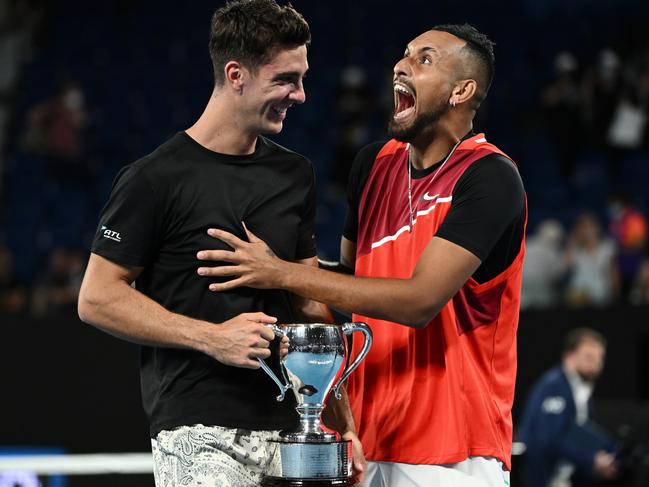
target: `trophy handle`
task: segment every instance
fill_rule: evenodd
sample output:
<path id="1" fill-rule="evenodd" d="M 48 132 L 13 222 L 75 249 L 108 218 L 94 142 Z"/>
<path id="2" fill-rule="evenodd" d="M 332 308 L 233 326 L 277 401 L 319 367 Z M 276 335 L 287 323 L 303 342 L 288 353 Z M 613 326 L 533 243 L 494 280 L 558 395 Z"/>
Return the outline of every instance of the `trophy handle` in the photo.
<path id="1" fill-rule="evenodd" d="M 287 390 L 291 389 L 291 383 L 287 380 L 287 384 L 283 384 L 277 377 L 275 374 L 262 358 L 258 358 L 261 367 L 266 373 L 276 384 L 280 390 L 280 394 L 275 398 L 279 402 L 283 401 L 285 394 Z M 268 327 L 274 332 L 276 337 L 283 337 L 285 334 L 280 328 L 273 324 L 269 324 Z"/>
<path id="2" fill-rule="evenodd" d="M 359 354 L 351 364 L 347 367 L 339 380 L 333 388 L 333 391 L 336 399 L 340 400 L 342 396 L 339 391 L 340 386 L 341 386 L 353 371 L 360 363 L 364 359 L 372 345 L 372 332 L 370 328 L 366 323 L 360 322 L 354 322 L 352 323 L 346 323 L 342 325 L 342 330 L 345 335 L 349 335 L 356 331 L 362 332 L 365 336 L 365 341 L 362 349 Z"/>

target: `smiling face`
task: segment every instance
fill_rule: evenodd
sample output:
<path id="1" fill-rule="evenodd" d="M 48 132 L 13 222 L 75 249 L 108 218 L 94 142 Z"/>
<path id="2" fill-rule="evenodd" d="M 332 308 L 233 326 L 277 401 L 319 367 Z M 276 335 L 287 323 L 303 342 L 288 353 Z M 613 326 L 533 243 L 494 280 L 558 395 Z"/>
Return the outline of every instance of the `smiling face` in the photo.
<path id="1" fill-rule="evenodd" d="M 303 82 L 308 66 L 306 45 L 290 49 L 284 49 L 278 50 L 268 63 L 261 65 L 255 72 L 247 71 L 247 78 L 241 91 L 240 112 L 245 129 L 254 134 L 275 134 L 280 132 L 289 107 L 295 104 L 303 103 L 306 99 Z"/>
<path id="2" fill-rule="evenodd" d="M 449 102 L 454 85 L 460 76 L 460 51 L 466 45 L 464 41 L 447 32 L 433 31 L 426 32 L 413 40 L 407 47 L 403 57 L 394 67 L 393 83 L 395 108 L 388 129 L 390 136 L 405 142 L 409 142 L 426 130 L 433 129 L 435 125 L 450 109 Z"/>

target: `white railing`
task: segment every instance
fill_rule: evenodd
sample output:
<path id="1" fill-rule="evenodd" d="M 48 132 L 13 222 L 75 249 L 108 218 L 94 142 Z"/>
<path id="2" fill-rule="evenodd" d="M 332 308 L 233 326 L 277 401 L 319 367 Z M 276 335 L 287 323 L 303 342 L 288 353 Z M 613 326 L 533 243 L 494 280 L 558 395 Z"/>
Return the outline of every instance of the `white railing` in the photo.
<path id="1" fill-rule="evenodd" d="M 94 454 L 31 455 L 0 455 L 0 472 L 15 471 L 25 471 L 39 475 L 83 475 L 106 474 L 153 474 L 153 462 L 151 452 L 147 453 Z"/>

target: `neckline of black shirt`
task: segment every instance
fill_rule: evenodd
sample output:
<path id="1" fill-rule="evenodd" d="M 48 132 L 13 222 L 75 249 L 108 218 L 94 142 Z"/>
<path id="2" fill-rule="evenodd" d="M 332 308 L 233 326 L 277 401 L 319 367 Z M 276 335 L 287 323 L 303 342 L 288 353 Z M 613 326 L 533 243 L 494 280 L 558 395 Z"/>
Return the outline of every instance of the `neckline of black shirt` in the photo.
<path id="1" fill-rule="evenodd" d="M 258 136 L 256 142 L 254 152 L 250 154 L 238 155 L 230 154 L 226 154 L 214 151 L 204 146 L 194 139 L 185 131 L 180 131 L 177 135 L 187 142 L 192 147 L 200 152 L 204 155 L 210 158 L 221 161 L 243 162 L 255 160 L 263 155 L 263 149 L 266 145 L 263 136 Z"/>
<path id="2" fill-rule="evenodd" d="M 446 159 L 459 145 L 453 147 L 442 159 L 431 166 L 427 168 L 422 169 L 418 169 L 413 166 L 409 156 L 408 160 L 408 164 L 410 165 L 411 174 L 411 178 L 414 180 L 423 178 L 433 173 Z M 465 140 L 475 135 L 475 134 L 472 130 L 460 139 L 460 143 Z"/>

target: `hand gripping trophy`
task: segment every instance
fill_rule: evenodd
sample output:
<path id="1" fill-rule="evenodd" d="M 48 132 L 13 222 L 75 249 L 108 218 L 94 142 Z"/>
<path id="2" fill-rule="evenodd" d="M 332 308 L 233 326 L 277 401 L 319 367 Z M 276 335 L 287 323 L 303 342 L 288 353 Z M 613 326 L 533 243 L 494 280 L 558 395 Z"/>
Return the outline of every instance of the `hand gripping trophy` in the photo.
<path id="1" fill-rule="evenodd" d="M 339 388 L 367 354 L 372 344 L 372 332 L 366 323 L 346 323 L 342 325 L 324 324 L 294 324 L 270 325 L 277 337 L 288 337 L 288 352 L 281 358 L 281 366 L 284 383 L 276 376 L 264 361 L 260 359 L 261 366 L 279 387 L 281 392 L 276 400 L 283 401 L 287 389 L 292 389 L 297 401 L 296 409 L 299 415 L 299 424 L 296 429 L 281 431 L 279 439 L 274 441 L 276 447 L 267 472 L 261 485 L 267 487 L 297 487 L 301 486 L 320 487 L 353 485 L 352 468 L 352 446 L 350 440 L 341 440 L 339 433 L 323 428 L 321 417 L 329 393 L 332 389 L 336 398 L 340 400 Z M 353 362 L 346 368 L 348 352 L 346 336 L 355 331 L 362 332 L 365 336 L 364 346 Z"/>

